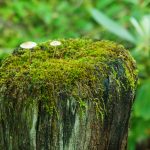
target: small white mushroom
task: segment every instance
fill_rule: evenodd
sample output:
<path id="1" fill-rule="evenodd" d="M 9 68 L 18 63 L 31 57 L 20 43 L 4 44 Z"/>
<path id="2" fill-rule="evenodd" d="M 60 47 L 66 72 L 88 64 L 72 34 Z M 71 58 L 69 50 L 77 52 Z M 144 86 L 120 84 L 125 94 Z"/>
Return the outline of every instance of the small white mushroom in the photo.
<path id="1" fill-rule="evenodd" d="M 53 46 L 57 46 L 61 45 L 61 42 L 59 41 L 54 41 L 50 42 L 50 45 Z"/>
<path id="2" fill-rule="evenodd" d="M 26 42 L 25 42 L 20 45 L 21 48 L 26 49 L 30 49 L 34 48 L 37 44 L 37 43 L 30 41 Z"/>

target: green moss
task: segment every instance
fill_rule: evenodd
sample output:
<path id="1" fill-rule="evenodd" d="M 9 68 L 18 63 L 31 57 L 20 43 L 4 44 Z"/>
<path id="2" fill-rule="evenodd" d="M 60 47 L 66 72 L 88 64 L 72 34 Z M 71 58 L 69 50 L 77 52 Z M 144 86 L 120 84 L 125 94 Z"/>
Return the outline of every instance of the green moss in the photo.
<path id="1" fill-rule="evenodd" d="M 102 118 L 105 111 L 105 106 L 103 96 L 105 90 L 104 81 L 110 76 L 114 79 L 119 87 L 127 89 L 131 88 L 134 91 L 136 84 L 135 80 L 137 75 L 136 70 L 135 63 L 130 55 L 127 50 L 124 49 L 124 47 L 113 42 L 107 41 L 99 41 L 95 42 L 91 40 L 82 39 L 70 39 L 68 40 L 60 40 L 62 44 L 56 47 L 50 45 L 50 41 L 38 44 L 38 46 L 31 50 L 19 48 L 17 52 L 16 50 L 13 55 L 4 60 L 0 68 L 0 94 L 2 98 L 9 102 L 21 104 L 22 101 L 26 101 L 28 103 L 34 101 L 38 101 L 42 102 L 44 107 L 50 114 L 57 113 L 57 105 L 59 100 L 65 98 L 74 97 L 78 101 L 79 107 L 85 108 L 86 104 L 85 103 L 88 99 L 95 104 L 96 111 Z M 118 69 L 113 65 L 116 61 L 122 65 L 123 69 L 122 68 L 123 73 L 122 74 L 125 78 L 127 83 L 125 84 L 121 82 L 119 75 Z M 66 95 L 64 96 L 61 99 L 61 95 Z"/>

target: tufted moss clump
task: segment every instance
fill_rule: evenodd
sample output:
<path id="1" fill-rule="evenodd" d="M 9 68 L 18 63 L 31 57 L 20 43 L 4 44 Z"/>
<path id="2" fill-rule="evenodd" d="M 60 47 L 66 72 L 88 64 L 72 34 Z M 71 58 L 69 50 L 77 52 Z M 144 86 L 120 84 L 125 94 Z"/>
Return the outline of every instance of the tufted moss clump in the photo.
<path id="1" fill-rule="evenodd" d="M 59 102 L 65 99 L 74 99 L 78 104 L 78 108 L 83 111 L 86 109 L 86 102 L 89 101 L 94 104 L 97 115 L 103 119 L 104 113 L 107 113 L 106 107 L 106 95 L 109 102 L 114 95 L 108 95 L 109 87 L 109 82 L 115 82 L 114 87 L 118 89 L 118 94 L 121 88 L 127 91 L 135 89 L 136 85 L 135 79 L 137 74 L 134 60 L 130 55 L 128 51 L 124 49 L 124 47 L 113 42 L 107 41 L 94 41 L 87 39 L 73 39 L 63 40 L 65 39 L 61 40 L 60 39 L 61 45 L 57 46 L 51 46 L 49 41 L 42 43 L 38 44 L 35 48 L 31 49 L 23 49 L 19 48 L 10 56 L 4 60 L 0 68 L 0 100 L 4 100 L 7 105 L 19 111 L 23 104 L 27 106 L 31 105 L 35 102 L 41 103 L 43 108 L 51 115 L 55 113 L 57 115 L 59 114 L 58 110 Z"/>

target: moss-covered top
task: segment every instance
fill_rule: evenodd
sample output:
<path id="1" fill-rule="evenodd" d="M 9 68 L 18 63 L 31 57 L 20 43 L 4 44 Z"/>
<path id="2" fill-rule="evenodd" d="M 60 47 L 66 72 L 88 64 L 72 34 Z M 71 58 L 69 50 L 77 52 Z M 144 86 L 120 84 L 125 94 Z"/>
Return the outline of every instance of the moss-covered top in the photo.
<path id="1" fill-rule="evenodd" d="M 17 101 L 21 101 L 29 99 L 34 99 L 46 102 L 50 107 L 59 100 L 62 93 L 66 93 L 67 97 L 74 97 L 79 100 L 94 99 L 93 93 L 99 93 L 97 98 L 101 97 L 105 89 L 104 86 L 104 81 L 108 76 L 113 75 L 116 80 L 119 79 L 119 73 L 116 65 L 116 68 L 110 65 L 117 62 L 121 64 L 123 68 L 123 73 L 126 78 L 128 83 L 123 88 L 132 88 L 134 91 L 135 85 L 135 80 L 136 76 L 135 63 L 128 51 L 124 49 L 124 47 L 113 42 L 107 41 L 95 41 L 84 39 L 70 39 L 68 40 L 60 40 L 61 45 L 57 46 L 51 46 L 49 41 L 42 43 L 38 44 L 35 48 L 31 49 L 23 49 L 19 48 L 10 56 L 4 60 L 0 68 L 0 86 L 1 98 L 9 99 Z M 81 105 L 85 105 L 81 101 L 80 102 Z"/>

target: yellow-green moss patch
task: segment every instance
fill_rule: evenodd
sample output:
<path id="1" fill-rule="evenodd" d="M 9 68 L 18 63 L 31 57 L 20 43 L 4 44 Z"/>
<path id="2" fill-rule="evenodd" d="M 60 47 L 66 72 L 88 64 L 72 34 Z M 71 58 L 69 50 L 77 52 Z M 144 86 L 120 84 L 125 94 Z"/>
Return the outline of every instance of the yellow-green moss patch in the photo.
<path id="1" fill-rule="evenodd" d="M 60 40 L 61 45 L 55 46 L 50 45 L 50 41 L 39 44 L 33 49 L 23 49 L 19 48 L 10 56 L 4 60 L 0 68 L 0 98 L 13 104 L 13 105 L 18 104 L 18 110 L 21 105 L 21 101 L 26 101 L 26 105 L 35 101 L 40 101 L 48 112 L 51 114 L 57 111 L 59 101 L 67 98 L 72 97 L 78 101 L 79 107 L 86 108 L 84 101 L 89 101 L 93 102 L 98 113 L 102 117 L 105 110 L 104 93 L 107 89 L 107 80 L 116 80 L 117 87 L 113 88 L 135 89 L 136 84 L 135 81 L 137 75 L 134 61 L 127 50 L 124 49 L 124 47 L 113 42 L 107 41 L 95 41 L 84 39 L 70 39 L 68 40 Z M 126 80 L 123 84 L 122 77 Z"/>

